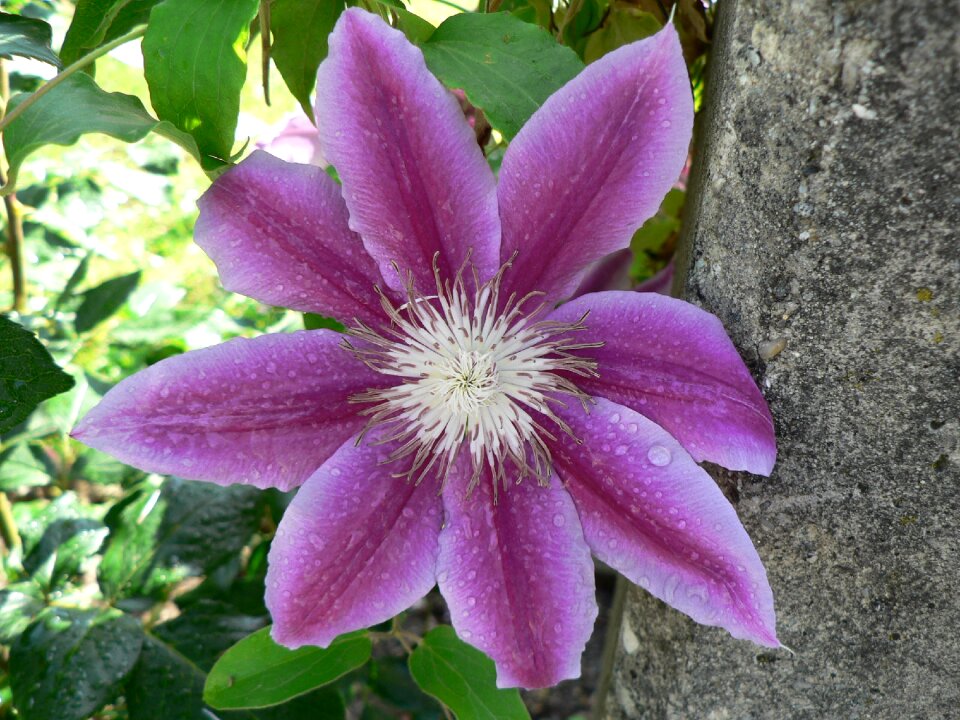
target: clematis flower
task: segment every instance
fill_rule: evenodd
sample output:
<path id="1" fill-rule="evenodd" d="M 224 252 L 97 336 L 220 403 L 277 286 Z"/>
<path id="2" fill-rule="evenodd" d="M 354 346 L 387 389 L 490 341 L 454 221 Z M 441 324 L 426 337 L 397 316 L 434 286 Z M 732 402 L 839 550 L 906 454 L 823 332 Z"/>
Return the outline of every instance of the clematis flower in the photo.
<path id="1" fill-rule="evenodd" d="M 290 164 L 258 151 L 219 178 L 201 199 L 195 239 L 216 263 L 224 286 L 270 304 L 337 317 L 351 324 L 348 337 L 324 329 L 238 340 L 164 360 L 115 386 L 75 429 L 75 437 L 144 470 L 194 479 L 299 490 L 281 520 L 269 557 L 266 598 L 277 643 L 327 646 L 337 635 L 389 619 L 439 584 L 458 635 L 495 659 L 499 686 L 541 687 L 575 676 L 597 613 L 591 553 L 698 622 L 776 648 L 772 597 L 763 566 L 735 512 L 698 461 L 767 475 L 776 458 L 772 424 L 765 402 L 717 318 L 691 305 L 654 293 L 597 292 L 564 303 L 596 260 L 627 245 L 632 233 L 657 207 L 684 165 L 694 110 L 678 39 L 672 27 L 594 62 L 544 103 L 509 146 L 496 182 L 454 97 L 427 70 L 421 52 L 374 15 L 352 8 L 339 18 L 318 76 L 316 112 L 324 156 L 338 169 L 342 189 L 317 167 Z"/>

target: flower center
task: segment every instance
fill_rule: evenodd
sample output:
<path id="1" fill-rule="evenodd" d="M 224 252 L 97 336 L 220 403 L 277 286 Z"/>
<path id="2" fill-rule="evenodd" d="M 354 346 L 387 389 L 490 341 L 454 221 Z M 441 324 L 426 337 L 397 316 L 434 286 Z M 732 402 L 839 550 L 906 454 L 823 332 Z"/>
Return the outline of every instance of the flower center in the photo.
<path id="1" fill-rule="evenodd" d="M 422 296 L 415 291 L 412 276 L 407 279 L 406 303 L 396 306 L 378 287 L 377 291 L 391 324 L 376 330 L 361 323 L 347 333 L 357 340 L 344 346 L 371 368 L 401 381 L 388 389 L 372 389 L 351 399 L 372 405 L 363 411 L 370 419 L 362 435 L 378 425 L 391 428 L 377 442 L 397 442 L 388 462 L 409 458 L 409 465 L 397 474 L 419 483 L 432 469 L 444 482 L 462 447 L 466 446 L 472 465 L 471 487 L 477 482 L 484 467 L 490 468 L 496 487 L 532 476 L 544 485 L 550 477 L 552 462 L 547 441 L 556 438 L 544 424 L 545 419 L 572 436 L 570 429 L 554 414 L 550 404 L 563 403 L 562 396 L 573 396 L 586 406 L 590 398 L 572 383 L 570 376 L 596 377 L 596 362 L 573 353 L 601 343 L 575 343 L 568 335 L 584 329 L 585 315 L 575 323 L 560 323 L 537 319 L 544 309 L 543 303 L 528 313 L 523 308 L 538 292 L 518 299 L 513 294 L 500 306 L 500 282 L 511 263 L 507 262 L 488 283 L 480 284 L 474 272 L 471 291 L 464 277 L 466 262 L 452 281 L 442 281 L 435 257 L 436 295 Z"/>

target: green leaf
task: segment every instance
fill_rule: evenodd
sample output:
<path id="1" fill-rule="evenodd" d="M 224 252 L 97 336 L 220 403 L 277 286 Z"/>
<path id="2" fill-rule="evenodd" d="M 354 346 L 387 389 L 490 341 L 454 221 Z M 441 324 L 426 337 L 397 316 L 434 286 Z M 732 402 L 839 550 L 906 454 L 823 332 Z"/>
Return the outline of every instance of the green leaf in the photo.
<path id="1" fill-rule="evenodd" d="M 203 700 L 204 672 L 178 650 L 149 635 L 144 642 L 140 658 L 125 687 L 130 720 L 254 720 L 343 720 L 345 713 L 343 700 L 334 688 L 324 688 L 274 708 L 235 712 L 210 712 Z"/>
<path id="2" fill-rule="evenodd" d="M 308 647 L 290 650 L 275 643 L 270 636 L 270 628 L 264 628 L 241 641 L 228 650 L 214 666 L 208 677 L 203 698 L 212 706 L 219 709 L 258 708 L 279 704 L 333 681 L 350 671 L 365 664 L 370 658 L 372 644 L 365 630 L 337 637 L 328 648 Z"/>
<path id="3" fill-rule="evenodd" d="M 345 331 L 345 326 L 337 320 L 314 313 L 305 312 L 303 315 L 304 327 L 309 330 L 322 329 L 330 329 L 341 333 Z"/>
<path id="4" fill-rule="evenodd" d="M 83 300 L 77 311 L 75 321 L 75 328 L 78 333 L 86 332 L 111 316 L 121 308 L 138 284 L 141 276 L 140 270 L 130 274 L 111 279 L 85 292 Z"/>
<path id="5" fill-rule="evenodd" d="M 375 694 L 398 709 L 413 714 L 420 718 L 427 716 L 440 717 L 442 713 L 441 706 L 431 697 L 425 694 L 417 685 L 411 676 L 408 664 L 404 659 L 397 657 L 387 657 L 373 661 L 370 666 L 369 675 L 369 687 Z"/>
<path id="6" fill-rule="evenodd" d="M 38 443 L 21 442 L 5 449 L 0 454 L 0 490 L 4 491 L 27 487 L 32 487 L 48 485 L 52 479 L 47 466 L 48 458 L 44 455 L 42 447 Z"/>
<path id="7" fill-rule="evenodd" d="M 89 74 L 75 73 L 40 98 L 4 130 L 4 146 L 9 165 L 7 184 L 0 189 L 0 194 L 12 193 L 20 166 L 29 155 L 45 145 L 73 145 L 83 135 L 89 133 L 102 133 L 126 142 L 137 142 L 153 131 L 177 143 L 210 170 L 219 163 L 201 156 L 193 139 L 169 123 L 159 121 L 149 115 L 138 98 L 121 93 L 108 93 L 99 88 Z M 31 94 L 22 93 L 12 97 L 8 110 L 13 110 Z"/>
<path id="8" fill-rule="evenodd" d="M 58 367 L 38 339 L 26 329 L 0 315 L 0 433 L 6 432 L 25 420 L 36 407 L 43 401 L 68 390 L 74 385 L 73 379 Z"/>
<path id="9" fill-rule="evenodd" d="M 205 573 L 240 551 L 249 539 L 259 520 L 260 492 L 255 488 L 239 485 L 226 487 L 171 478 L 160 486 L 146 481 L 130 495 L 112 508 L 106 519 L 111 532 L 99 569 L 99 581 L 104 594 L 111 598 L 126 598 L 138 596 L 155 596 L 167 587 L 189 576 Z"/>
<path id="10" fill-rule="evenodd" d="M 0 643 L 9 644 L 30 624 L 35 616 L 45 607 L 43 591 L 35 582 L 22 582 L 11 585 L 0 592 Z"/>
<path id="11" fill-rule="evenodd" d="M 175 648 L 201 668 L 208 670 L 225 650 L 265 625 L 268 620 L 266 616 L 252 616 L 239 614 L 228 604 L 204 598 L 185 609 L 178 617 L 153 627 L 153 635 Z"/>
<path id="12" fill-rule="evenodd" d="M 145 23 L 151 7 L 160 0 L 78 0 L 71 23 L 66 33 L 60 54 L 64 63 L 72 63 L 111 39 L 128 31 L 135 25 Z"/>
<path id="13" fill-rule="evenodd" d="M 82 610 L 62 608 L 48 608 L 17 638 L 10 651 L 10 677 L 14 704 L 23 720 L 85 720 L 117 695 L 123 681 L 134 666 L 141 649 L 142 635 L 138 621 L 117 611 Z"/>
<path id="14" fill-rule="evenodd" d="M 20 56 L 39 60 L 60 67 L 61 63 L 60 59 L 51 49 L 52 30 L 46 22 L 36 19 L 0 12 L 0 57 L 9 58 L 13 56 Z"/>
<path id="15" fill-rule="evenodd" d="M 430 631 L 409 657 L 410 670 L 414 679 L 422 689 L 451 708 L 459 720 L 529 720 L 529 715 L 516 689 L 497 689 L 494 662 L 478 650 L 460 640 L 450 626 L 440 626 Z"/>
<path id="16" fill-rule="evenodd" d="M 313 112 L 310 96 L 314 88 L 319 64 L 326 57 L 328 50 L 328 36 L 345 6 L 344 0 L 273 0 L 270 6 L 270 27 L 273 37 L 271 56 L 292 94 L 301 104 L 305 112 L 312 118 Z"/>
<path id="17" fill-rule="evenodd" d="M 239 111 L 240 94 L 246 75 L 246 46 L 250 23 L 257 13 L 259 0 L 166 0 L 153 9 L 143 42 L 144 70 L 152 104 L 160 119 L 169 121 L 182 131 L 190 133 L 203 153 L 228 161 L 231 156 Z"/>
<path id="18" fill-rule="evenodd" d="M 431 37 L 436 28 L 423 18 L 407 10 L 399 3 L 395 5 L 382 0 L 378 0 L 384 15 L 391 18 L 394 26 L 404 34 L 411 43 L 421 45 Z"/>
<path id="19" fill-rule="evenodd" d="M 107 534 L 107 529 L 101 522 L 87 518 L 65 518 L 56 521 L 47 527 L 40 541 L 24 560 L 24 568 L 35 580 L 48 589 L 54 589 L 61 586 L 63 582 L 80 572 L 85 561 L 97 552 Z"/>
<path id="20" fill-rule="evenodd" d="M 471 103 L 483 110 L 492 126 L 508 138 L 512 138 L 549 96 L 577 74 L 584 67 L 576 54 L 568 48 L 558 44 L 551 35 L 539 27 L 526 23 L 507 13 L 479 14 L 467 13 L 453 16 L 444 21 L 422 46 L 429 69 L 447 86 L 463 89 Z"/>
<path id="21" fill-rule="evenodd" d="M 629 5 L 614 4 L 602 26 L 587 37 L 584 53 L 584 60 L 589 64 L 609 52 L 629 43 L 649 37 L 661 29 L 661 21 L 650 12 L 645 12 Z"/>

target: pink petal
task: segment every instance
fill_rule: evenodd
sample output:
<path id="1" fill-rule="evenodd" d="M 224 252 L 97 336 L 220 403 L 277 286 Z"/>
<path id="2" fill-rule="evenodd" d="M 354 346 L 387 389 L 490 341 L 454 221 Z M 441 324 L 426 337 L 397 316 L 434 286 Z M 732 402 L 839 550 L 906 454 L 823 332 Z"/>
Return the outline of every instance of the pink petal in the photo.
<path id="1" fill-rule="evenodd" d="M 589 265 L 609 253 L 627 247 L 635 230 L 657 211 L 664 196 L 678 178 L 685 161 L 692 129 L 693 107 L 687 71 L 675 30 L 669 25 L 654 36 L 622 47 L 592 64 L 548 99 L 512 141 L 502 161 L 498 193 L 503 231 L 501 257 L 506 259 L 519 250 L 514 267 L 504 278 L 513 290 L 543 290 L 549 303 L 571 295 Z"/>
<path id="2" fill-rule="evenodd" d="M 324 158 L 317 130 L 311 121 L 298 110 L 281 122 L 279 128 L 275 127 L 268 133 L 268 139 L 257 142 L 257 147 L 287 162 L 313 165 L 324 168 L 327 164 Z"/>
<path id="3" fill-rule="evenodd" d="M 381 280 L 375 264 L 365 251 L 358 236 L 348 228 L 347 211 L 338 186 L 321 168 L 285 162 L 259 149 L 242 162 L 218 178 L 199 200 L 200 214 L 195 227 L 195 241 L 215 261 L 224 287 L 269 304 L 331 316 L 348 323 L 355 317 L 373 322 L 383 316 L 373 287 Z"/>
<path id="4" fill-rule="evenodd" d="M 327 646 L 337 635 L 386 621 L 424 596 L 434 586 L 442 508 L 436 483 L 425 482 L 417 486 L 392 476 L 395 467 L 382 464 L 392 449 L 389 445 L 356 444 L 350 439 L 302 487 L 283 516 L 269 553 L 266 583 L 266 604 L 273 618 L 273 639 L 290 648 L 308 645 Z"/>
<path id="5" fill-rule="evenodd" d="M 710 461 L 731 469 L 769 475 L 776 458 L 774 427 L 766 402 L 718 319 L 712 315 L 688 303 L 654 293 L 612 292 L 588 294 L 561 307 L 549 319 L 569 323 L 590 312 L 585 322 L 587 330 L 575 334 L 578 341 L 606 343 L 602 348 L 581 351 L 599 362 L 599 379 L 575 379 L 579 387 L 592 395 L 605 397 L 642 413 L 672 434 L 697 461 Z"/>
<path id="6" fill-rule="evenodd" d="M 234 339 L 220 345 L 168 358 L 126 379 L 110 390 L 73 431 L 73 437 L 142 470 L 223 484 L 240 483 L 286 490 L 301 484 L 348 438 L 365 424 L 347 398 L 370 387 L 383 386 L 386 377 L 353 360 L 340 346 L 342 336 L 326 330 L 259 336 L 254 339 Z"/>
<path id="7" fill-rule="evenodd" d="M 772 595 L 762 563 L 735 512 L 715 483 L 667 432 L 638 413 L 600 398 L 587 416 L 579 405 L 557 411 L 583 443 L 579 445 L 565 434 L 553 446 L 556 469 L 576 503 L 586 540 L 596 556 L 654 595 L 702 624 L 721 626 L 735 637 L 778 648 Z"/>
<path id="8" fill-rule="evenodd" d="M 596 618 L 593 566 L 573 503 L 554 476 L 549 488 L 528 480 L 501 490 L 494 502 L 491 477 L 486 472 L 471 494 L 466 493 L 468 471 L 450 480 L 443 494 L 447 520 L 439 539 L 438 585 L 449 606 L 453 625 L 460 637 L 488 654 L 496 662 L 498 687 L 545 687 L 580 675 L 580 659 Z"/>
<path id="9" fill-rule="evenodd" d="M 342 180 L 353 229 L 362 235 L 365 246 L 378 263 L 383 276 L 395 290 L 404 287 L 390 263 L 397 262 L 403 274 L 412 271 L 420 289 L 427 293 L 435 287 L 431 266 L 434 254 L 440 252 L 440 268 L 447 279 L 458 270 L 469 250 L 482 280 L 491 276 L 498 266 L 499 226 L 494 177 L 456 100 L 427 69 L 421 51 L 376 16 L 353 7 L 342 14 L 329 40 L 330 50 L 318 73 L 316 109 L 321 141 L 327 159 L 335 166 Z"/>

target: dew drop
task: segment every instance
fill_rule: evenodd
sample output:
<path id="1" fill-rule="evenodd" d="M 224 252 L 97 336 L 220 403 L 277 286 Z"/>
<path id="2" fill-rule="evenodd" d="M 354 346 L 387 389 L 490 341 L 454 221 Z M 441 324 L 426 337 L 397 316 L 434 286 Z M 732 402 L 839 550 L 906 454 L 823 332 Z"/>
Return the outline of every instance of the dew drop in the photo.
<path id="1" fill-rule="evenodd" d="M 553 522 L 554 526 L 558 527 L 562 527 L 565 523 L 565 519 L 562 514 L 558 513 L 553 516 Z"/>
<path id="2" fill-rule="evenodd" d="M 668 465 L 671 461 L 672 457 L 669 449 L 660 445 L 654 445 L 648 450 L 647 457 L 650 462 L 654 465 L 660 467 Z"/>

